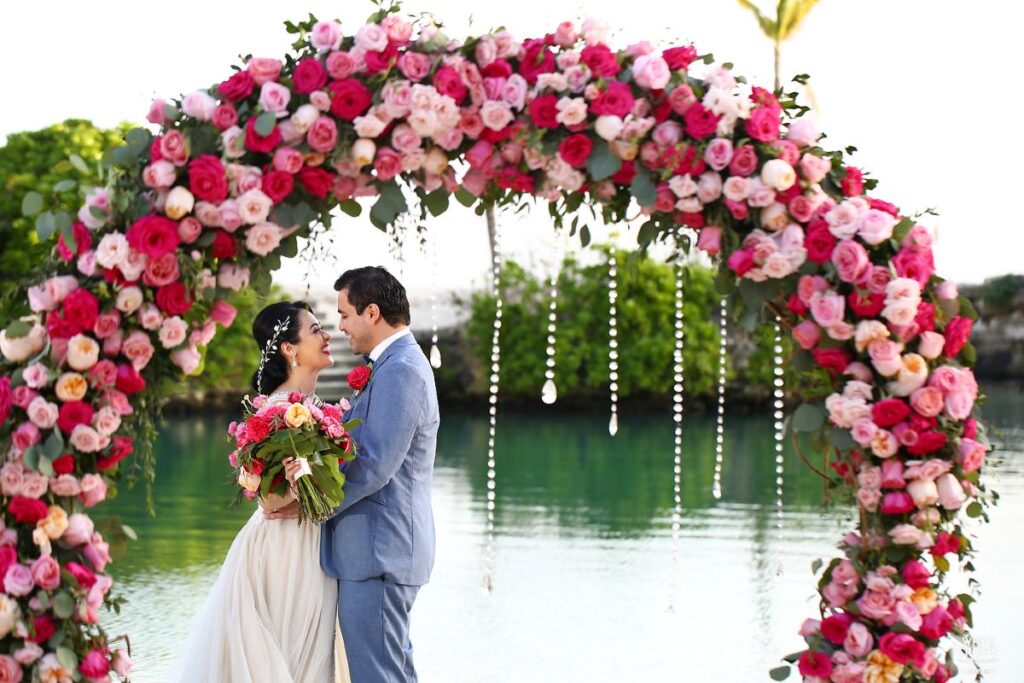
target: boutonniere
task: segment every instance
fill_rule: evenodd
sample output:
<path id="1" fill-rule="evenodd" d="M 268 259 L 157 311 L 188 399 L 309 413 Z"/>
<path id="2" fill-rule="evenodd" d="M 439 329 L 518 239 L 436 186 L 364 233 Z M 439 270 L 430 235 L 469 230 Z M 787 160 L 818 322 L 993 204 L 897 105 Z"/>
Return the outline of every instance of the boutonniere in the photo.
<path id="1" fill-rule="evenodd" d="M 366 387 L 371 377 L 372 371 L 370 365 L 362 365 L 355 368 L 347 375 L 346 379 L 351 389 L 357 394 Z"/>

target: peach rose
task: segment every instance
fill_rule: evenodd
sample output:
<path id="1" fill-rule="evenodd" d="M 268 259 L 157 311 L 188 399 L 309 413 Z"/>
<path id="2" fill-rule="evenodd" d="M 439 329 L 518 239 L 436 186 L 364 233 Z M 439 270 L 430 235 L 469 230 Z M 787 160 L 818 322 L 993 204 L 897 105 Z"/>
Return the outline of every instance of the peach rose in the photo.
<path id="1" fill-rule="evenodd" d="M 56 397 L 63 402 L 68 402 L 81 400 L 86 395 L 88 388 L 88 384 L 85 378 L 80 374 L 76 372 L 66 372 L 57 381 L 55 388 Z"/>

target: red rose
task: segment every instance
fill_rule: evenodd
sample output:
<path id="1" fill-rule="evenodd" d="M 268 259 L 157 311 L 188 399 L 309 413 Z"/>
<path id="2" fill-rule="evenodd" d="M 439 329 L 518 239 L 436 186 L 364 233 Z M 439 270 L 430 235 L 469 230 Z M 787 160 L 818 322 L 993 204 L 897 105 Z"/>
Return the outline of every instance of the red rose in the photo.
<path id="1" fill-rule="evenodd" d="M 229 233 L 223 230 L 215 230 L 214 240 L 210 246 L 211 255 L 215 258 L 225 260 L 229 260 L 234 258 L 238 251 L 234 237 Z"/>
<path id="2" fill-rule="evenodd" d="M 370 378 L 371 370 L 369 366 L 364 365 L 354 368 L 347 376 L 347 381 L 351 389 L 355 391 L 362 390 L 367 384 Z"/>
<path id="3" fill-rule="evenodd" d="M 68 294 L 63 303 L 62 313 L 65 323 L 77 329 L 72 335 L 83 331 L 92 330 L 96 323 L 99 313 L 99 303 L 95 295 L 83 288 L 79 288 Z"/>
<path id="4" fill-rule="evenodd" d="M 8 506 L 8 512 L 15 518 L 18 523 L 34 525 L 38 521 L 47 517 L 48 511 L 46 503 L 40 500 L 19 496 L 12 498 Z"/>
<path id="5" fill-rule="evenodd" d="M 692 44 L 688 46 L 670 48 L 663 51 L 662 56 L 671 70 L 686 70 L 691 63 L 698 57 L 697 50 Z"/>
<path id="6" fill-rule="evenodd" d="M 923 563 L 918 560 L 911 560 L 905 564 L 901 572 L 903 578 L 905 583 L 912 588 L 917 589 L 929 587 L 931 574 L 927 567 Z"/>
<path id="7" fill-rule="evenodd" d="M 381 51 L 369 51 L 365 54 L 364 59 L 367 75 L 373 75 L 389 69 L 397 62 L 398 54 L 398 50 L 397 45 L 390 43 Z"/>
<path id="8" fill-rule="evenodd" d="M 756 266 L 755 265 L 752 252 L 745 249 L 740 249 L 733 252 L 729 257 L 727 261 L 728 267 L 734 271 L 737 276 L 741 277 Z"/>
<path id="9" fill-rule="evenodd" d="M 319 167 L 304 167 L 297 173 L 297 178 L 301 186 L 312 196 L 322 199 L 326 197 L 333 186 L 335 175 Z"/>
<path id="10" fill-rule="evenodd" d="M 828 640 L 837 645 L 841 645 L 845 639 L 850 626 L 853 620 L 850 615 L 843 613 L 836 613 L 822 620 L 820 626 L 821 634 Z"/>
<path id="11" fill-rule="evenodd" d="M 616 56 L 606 45 L 601 44 L 590 46 L 584 48 L 581 53 L 581 60 L 590 70 L 596 78 L 611 78 L 617 75 L 621 69 Z"/>
<path id="12" fill-rule="evenodd" d="M 919 434 L 931 430 L 938 426 L 938 420 L 934 417 L 926 417 L 915 412 L 909 417 L 908 424 L 911 429 Z"/>
<path id="13" fill-rule="evenodd" d="M 851 358 L 846 350 L 837 348 L 827 349 L 819 349 L 813 349 L 812 354 L 816 362 L 825 369 L 832 375 L 838 375 L 845 371 L 846 367 L 850 364 Z"/>
<path id="14" fill-rule="evenodd" d="M 180 282 L 176 282 L 157 289 L 156 300 L 157 306 L 168 316 L 183 315 L 191 309 L 193 301 L 184 284 Z"/>
<path id="15" fill-rule="evenodd" d="M 881 510 L 882 514 L 893 515 L 900 515 L 908 513 L 916 508 L 912 498 L 908 493 L 902 491 L 886 493 L 882 501 Z"/>
<path id="16" fill-rule="evenodd" d="M 779 137 L 780 113 L 778 109 L 771 107 L 759 107 L 753 111 L 750 118 L 746 121 L 745 126 L 746 131 L 752 139 L 762 142 L 771 142 Z"/>
<path id="17" fill-rule="evenodd" d="M 976 435 L 977 424 L 976 419 L 972 417 L 966 420 L 963 427 L 962 438 L 975 439 Z M 0 422 L 2 422 L 1 418 Z"/>
<path id="18" fill-rule="evenodd" d="M 706 223 L 703 213 L 697 212 L 677 212 L 675 215 L 675 219 L 678 224 L 684 226 L 697 230 L 705 227 Z"/>
<path id="19" fill-rule="evenodd" d="M 575 169 L 584 166 L 592 151 L 593 144 L 589 137 L 581 132 L 570 136 L 563 140 L 559 147 L 559 154 L 564 161 Z"/>
<path id="20" fill-rule="evenodd" d="M 11 379 L 9 375 L 5 375 L 0 378 L 0 425 L 3 425 L 9 414 L 13 404 L 13 396 L 11 388 Z"/>
<path id="21" fill-rule="evenodd" d="M 513 72 L 511 65 L 507 60 L 501 59 L 497 59 L 481 69 L 481 74 L 482 78 L 496 78 L 507 79 Z"/>
<path id="22" fill-rule="evenodd" d="M 934 544 L 930 549 L 930 553 L 935 557 L 941 557 L 949 553 L 954 553 L 959 552 L 961 545 L 960 539 L 956 536 L 948 532 L 943 531 L 937 534 Z"/>
<path id="23" fill-rule="evenodd" d="M 273 129 L 270 134 L 265 136 L 260 134 L 255 128 L 257 117 L 250 118 L 246 126 L 244 143 L 246 149 L 253 152 L 262 153 L 269 153 L 275 149 L 280 143 L 282 139 L 282 135 L 279 127 L 275 124 Z"/>
<path id="24" fill-rule="evenodd" d="M 919 669 L 925 665 L 925 648 L 923 644 L 912 636 L 902 633 L 889 632 L 883 635 L 879 642 L 879 650 L 890 659 L 900 664 L 912 664 Z"/>
<path id="25" fill-rule="evenodd" d="M 265 462 L 258 458 L 254 458 L 251 463 L 248 469 L 252 474 L 259 476 L 263 474 L 265 467 Z"/>
<path id="26" fill-rule="evenodd" d="M 68 474 L 73 474 L 75 467 L 75 458 L 70 454 L 65 453 L 53 461 L 52 465 L 54 470 L 57 475 Z"/>
<path id="27" fill-rule="evenodd" d="M 282 201 L 292 192 L 294 185 L 294 180 L 291 174 L 278 170 L 271 170 L 262 176 L 262 190 L 274 203 L 278 203 Z"/>
<path id="28" fill-rule="evenodd" d="M 534 99 L 529 105 L 529 114 L 534 125 L 540 128 L 556 128 L 560 125 L 556 118 L 558 112 L 557 107 L 558 98 L 552 94 L 545 94 Z"/>
<path id="29" fill-rule="evenodd" d="M 860 170 L 854 167 L 847 167 L 843 178 L 840 183 L 842 192 L 847 196 L 860 196 L 863 192 L 863 176 Z"/>
<path id="30" fill-rule="evenodd" d="M 917 314 L 914 321 L 921 332 L 928 331 L 934 331 L 935 323 L 935 308 L 934 304 L 927 302 L 923 302 L 919 304 Z"/>
<path id="31" fill-rule="evenodd" d="M 730 213 L 735 220 L 740 221 L 747 219 L 749 216 L 749 207 L 744 201 L 734 201 L 729 199 L 725 199 L 725 204 Z"/>
<path id="32" fill-rule="evenodd" d="M 356 79 L 350 78 L 331 82 L 328 87 L 333 94 L 331 110 L 336 117 L 350 122 L 365 112 L 369 107 L 372 101 L 371 93 L 362 82 Z"/>
<path id="33" fill-rule="evenodd" d="M 776 110 L 780 109 L 779 103 L 772 92 L 758 86 L 754 86 L 749 99 L 758 106 Z"/>
<path id="34" fill-rule="evenodd" d="M 959 620 L 965 616 L 964 607 L 961 601 L 954 599 L 948 603 L 948 610 L 950 614 L 955 620 Z"/>
<path id="35" fill-rule="evenodd" d="M 76 580 L 80 588 L 87 589 L 91 588 L 96 582 L 96 577 L 94 573 L 82 564 L 72 561 L 65 563 L 63 568 L 67 570 Z"/>
<path id="36" fill-rule="evenodd" d="M 555 71 L 555 56 L 542 41 L 535 41 L 531 44 L 525 45 L 526 51 L 520 63 L 519 72 L 530 85 L 534 85 L 539 75 L 543 73 L 551 73 Z"/>
<path id="37" fill-rule="evenodd" d="M 110 469 L 133 452 L 133 440 L 129 437 L 121 435 L 112 437 L 112 444 L 108 453 L 104 456 L 97 459 L 97 467 L 101 470 Z"/>
<path id="38" fill-rule="evenodd" d="M 468 91 L 457 70 L 449 66 L 441 66 L 434 75 L 433 85 L 439 93 L 452 97 L 456 104 L 461 104 L 467 95 Z"/>
<path id="39" fill-rule="evenodd" d="M 81 401 L 70 401 L 61 405 L 59 409 L 59 416 L 56 424 L 64 434 L 70 434 L 76 425 L 89 425 L 93 419 L 94 413 L 93 407 L 88 403 Z"/>
<path id="40" fill-rule="evenodd" d="M 699 101 L 688 109 L 685 115 L 685 121 L 686 133 L 691 137 L 698 140 L 703 139 L 711 135 L 716 131 L 718 123 L 721 117 L 715 114 L 710 110 L 705 108 Z"/>
<path id="41" fill-rule="evenodd" d="M 17 550 L 12 546 L 0 546 L 0 575 L 5 575 L 10 566 L 17 563 Z"/>
<path id="42" fill-rule="evenodd" d="M 870 208 L 880 210 L 890 214 L 891 215 L 896 218 L 900 217 L 898 208 L 893 204 L 883 200 L 872 198 L 868 198 Z"/>
<path id="43" fill-rule="evenodd" d="M 88 229 L 82 222 L 76 221 L 72 227 L 73 236 L 75 241 L 76 249 L 74 254 L 66 243 L 64 237 L 63 232 L 59 234 L 57 247 L 61 259 L 69 263 L 75 256 L 79 256 L 90 249 L 92 242 L 92 237 Z"/>
<path id="44" fill-rule="evenodd" d="M 848 295 L 847 299 L 852 311 L 859 317 L 867 319 L 876 318 L 884 308 L 885 304 L 885 293 L 872 293 L 868 291 L 863 291 L 855 290 Z"/>
<path id="45" fill-rule="evenodd" d="M 189 186 L 192 193 L 196 198 L 213 203 L 220 203 L 228 197 L 228 186 L 225 169 L 220 160 L 215 156 L 207 154 L 191 160 L 189 164 Z"/>
<path id="46" fill-rule="evenodd" d="M 943 333 L 945 338 L 945 343 L 943 349 L 943 354 L 947 357 L 953 358 L 958 355 L 968 341 L 972 332 L 973 322 L 971 319 L 960 316 L 956 316 L 947 323 Z"/>
<path id="47" fill-rule="evenodd" d="M 787 301 L 786 308 L 791 312 L 800 317 L 806 316 L 809 310 L 808 306 L 803 302 L 797 294 L 792 294 Z"/>
<path id="48" fill-rule="evenodd" d="M 617 81 L 610 81 L 598 97 L 590 103 L 589 110 L 594 116 L 609 115 L 625 117 L 633 110 L 635 103 L 631 88 L 628 84 Z"/>
<path id="49" fill-rule="evenodd" d="M 236 102 L 246 98 L 253 92 L 254 84 L 251 74 L 246 70 L 242 70 L 236 72 L 230 77 L 218 85 L 217 89 L 220 95 L 226 100 L 230 102 Z"/>
<path id="50" fill-rule="evenodd" d="M 134 250 L 154 258 L 158 258 L 177 249 L 180 243 L 180 239 L 176 222 L 164 216 L 148 214 L 135 221 L 129 228 L 126 234 L 127 241 Z"/>
<path id="51" fill-rule="evenodd" d="M 937 431 L 928 431 L 920 434 L 916 443 L 907 447 L 909 452 L 913 455 L 918 456 L 928 455 L 937 451 L 944 447 L 948 441 L 945 433 Z"/>
<path id="52" fill-rule="evenodd" d="M 897 398 L 889 398 L 878 401 L 871 406 L 872 419 L 877 426 L 885 428 L 891 427 L 901 422 L 910 415 L 911 410 L 907 403 L 901 399 Z"/>
<path id="53" fill-rule="evenodd" d="M 617 184 L 627 186 L 631 184 L 636 174 L 636 169 L 634 161 L 629 160 L 627 161 L 623 161 L 620 169 L 611 178 L 612 181 Z"/>
<path id="54" fill-rule="evenodd" d="M 674 175 L 691 175 L 695 177 L 703 174 L 706 169 L 706 165 L 704 161 L 698 153 L 696 145 L 688 145 L 681 159 L 676 166 L 674 170 Z"/>
<path id="55" fill-rule="evenodd" d="M 56 625 L 48 614 L 45 614 L 35 617 L 33 624 L 35 635 L 26 637 L 26 640 L 39 644 L 48 641 L 56 631 Z"/>
<path id="56" fill-rule="evenodd" d="M 832 675 L 832 662 L 828 655 L 808 650 L 801 655 L 798 661 L 798 668 L 801 675 L 807 677 L 815 677 L 827 680 Z"/>
<path id="57" fill-rule="evenodd" d="M 294 70 L 293 75 L 293 85 L 294 91 L 298 94 L 309 94 L 322 88 L 327 83 L 327 73 L 323 64 L 316 57 L 308 57 L 299 61 Z"/>
<path id="58" fill-rule="evenodd" d="M 51 312 L 46 319 L 46 328 L 48 336 L 52 339 L 68 339 L 76 334 L 83 331 L 75 324 L 70 322 L 58 312 Z"/>
<path id="59" fill-rule="evenodd" d="M 125 394 L 130 395 L 142 391 L 146 385 L 145 381 L 132 365 L 128 364 L 121 364 L 118 366 L 117 377 L 115 388 Z"/>
<path id="60" fill-rule="evenodd" d="M 953 626 L 953 618 L 947 610 L 943 606 L 939 606 L 924 616 L 922 624 L 919 631 L 925 638 L 932 640 L 939 640 L 950 631 Z"/>
<path id="61" fill-rule="evenodd" d="M 269 434 L 271 430 L 271 425 L 265 418 L 255 415 L 246 420 L 246 436 L 250 443 L 257 443 L 263 441 Z"/>

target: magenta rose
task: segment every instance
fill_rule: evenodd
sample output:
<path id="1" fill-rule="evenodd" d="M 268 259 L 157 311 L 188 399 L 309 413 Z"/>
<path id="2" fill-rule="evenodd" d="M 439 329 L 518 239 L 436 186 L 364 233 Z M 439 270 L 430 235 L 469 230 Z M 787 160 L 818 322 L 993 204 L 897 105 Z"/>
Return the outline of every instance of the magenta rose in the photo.
<path id="1" fill-rule="evenodd" d="M 850 626 L 853 621 L 852 617 L 848 614 L 841 612 L 829 616 L 822 620 L 820 627 L 821 635 L 836 645 L 841 645 L 846 638 Z"/>
<path id="2" fill-rule="evenodd" d="M 798 669 L 801 675 L 805 677 L 813 677 L 828 681 L 833 669 L 831 660 L 828 655 L 808 650 L 801 655 L 798 661 Z"/>
<path id="3" fill-rule="evenodd" d="M 662 52 L 662 56 L 671 70 L 686 70 L 691 63 L 696 60 L 698 56 L 697 51 L 691 44 L 690 46 L 676 47 L 667 49 Z"/>
<path id="4" fill-rule="evenodd" d="M 168 316 L 181 316 L 188 312 L 192 307 L 193 299 L 182 282 L 177 282 L 161 287 L 157 290 L 156 301 L 157 306 Z"/>
<path id="5" fill-rule="evenodd" d="M 322 88 L 327 83 L 327 72 L 324 66 L 317 58 L 312 57 L 308 57 L 299 61 L 293 72 L 293 85 L 294 91 L 298 94 L 309 94 Z"/>
<path id="6" fill-rule="evenodd" d="M 467 95 L 468 90 L 463 82 L 461 77 L 457 70 L 449 66 L 442 66 L 435 73 L 433 83 L 434 87 L 440 94 L 449 96 L 454 100 L 456 104 L 461 104 Z"/>
<path id="7" fill-rule="evenodd" d="M 713 134 L 716 130 L 721 117 L 705 107 L 699 101 L 690 107 L 686 113 L 685 117 L 686 131 L 689 136 L 698 140 L 706 138 Z M 737 156 L 743 148 L 737 151 Z M 732 163 L 736 161 L 735 155 Z"/>
<path id="8" fill-rule="evenodd" d="M 130 364 L 119 364 L 117 371 L 116 389 L 128 395 L 142 391 L 145 387 L 145 381 L 134 367 Z"/>
<path id="9" fill-rule="evenodd" d="M 905 420 L 910 414 L 910 408 L 904 400 L 897 398 L 888 398 L 877 402 L 872 407 L 872 418 L 877 426 L 886 428 L 891 427 Z"/>
<path id="10" fill-rule="evenodd" d="M 352 121 L 366 111 L 372 102 L 372 97 L 370 92 L 362 82 L 356 79 L 348 78 L 332 82 L 328 87 L 332 93 L 331 112 L 337 117 L 343 120 Z"/>
<path id="11" fill-rule="evenodd" d="M 603 44 L 599 44 L 586 47 L 582 51 L 580 55 L 582 62 L 588 67 L 595 78 L 611 78 L 617 75 L 621 69 L 615 53 L 611 51 L 609 47 Z"/>
<path id="12" fill-rule="evenodd" d="M 808 259 L 818 264 L 823 264 L 830 261 L 834 249 L 836 245 L 836 239 L 830 231 L 827 222 L 818 220 L 809 224 L 805 232 L 804 245 L 808 253 Z"/>
<path id="13" fill-rule="evenodd" d="M 911 635 L 891 632 L 881 636 L 879 647 L 880 651 L 895 662 L 902 664 L 911 664 L 919 668 L 924 665 L 925 653 L 925 646 Z"/>
<path id="14" fill-rule="evenodd" d="M 931 573 L 923 563 L 916 559 L 909 561 L 905 564 L 901 573 L 905 583 L 913 589 L 925 588 L 930 586 Z"/>
<path id="15" fill-rule="evenodd" d="M 947 357 L 952 358 L 957 356 L 969 340 L 974 322 L 970 319 L 958 315 L 948 322 L 944 330 L 945 343 L 943 353 Z"/>
<path id="16" fill-rule="evenodd" d="M 730 254 L 727 263 L 728 267 L 735 272 L 737 276 L 741 277 L 756 266 L 752 252 L 745 249 L 739 249 Z"/>
<path id="17" fill-rule="evenodd" d="M 835 267 L 841 280 L 848 283 L 857 283 L 861 281 L 871 266 L 870 259 L 866 250 L 860 243 L 850 239 L 842 239 L 836 246 L 831 256 L 831 262 Z"/>
<path id="18" fill-rule="evenodd" d="M 175 251 L 180 243 L 177 223 L 167 217 L 153 214 L 148 214 L 135 221 L 129 228 L 126 235 L 129 244 L 134 251 L 156 258 Z"/>
<path id="19" fill-rule="evenodd" d="M 330 193 L 334 181 L 335 175 L 324 169 L 319 167 L 307 167 L 302 168 L 296 176 L 301 186 L 311 195 L 322 200 Z"/>
<path id="20" fill-rule="evenodd" d="M 941 606 L 938 606 L 923 617 L 922 624 L 919 631 L 924 637 L 933 640 L 939 640 L 949 632 L 953 625 L 953 618 L 947 609 Z"/>
<path id="21" fill-rule="evenodd" d="M 251 74 L 246 70 L 238 71 L 226 80 L 219 84 L 217 90 L 222 97 L 230 102 L 236 102 L 250 96 L 254 88 L 254 83 Z"/>
<path id="22" fill-rule="evenodd" d="M 107 677 L 110 669 L 108 660 L 105 654 L 101 650 L 93 649 L 88 652 L 79 665 L 79 670 L 84 677 L 92 679 L 101 679 Z"/>
<path id="23" fill-rule="evenodd" d="M 929 280 L 934 273 L 934 266 L 930 258 L 919 252 L 907 250 L 902 250 L 891 260 L 898 277 L 903 277 L 913 279 L 919 282 L 923 287 Z"/>
<path id="24" fill-rule="evenodd" d="M 579 168 L 585 165 L 591 153 L 593 147 L 593 143 L 588 136 L 582 133 L 577 133 L 566 138 L 559 147 L 559 154 L 564 161 L 574 168 Z"/>
<path id="25" fill-rule="evenodd" d="M 780 109 L 773 107 L 759 107 L 752 112 L 751 117 L 745 122 L 745 129 L 752 139 L 762 142 L 769 142 L 779 138 L 780 116 Z"/>
<path id="26" fill-rule="evenodd" d="M 228 186 L 225 168 L 218 157 L 208 154 L 204 154 L 190 161 L 188 170 L 189 178 L 189 186 L 193 195 L 198 199 L 214 203 L 220 203 L 228 197 Z"/>
<path id="27" fill-rule="evenodd" d="M 11 388 L 11 380 L 9 375 L 5 375 L 0 378 L 0 425 L 3 425 L 10 413 L 13 403 L 13 396 Z"/>
<path id="28" fill-rule="evenodd" d="M 882 502 L 881 513 L 891 515 L 900 515 L 905 514 L 915 509 L 916 507 L 912 498 L 908 493 L 901 491 L 886 493 Z"/>
<path id="29" fill-rule="evenodd" d="M 267 135 L 263 135 L 258 132 L 255 127 L 258 116 L 250 118 L 246 125 L 244 143 L 246 149 L 252 152 L 263 153 L 270 153 L 282 142 L 282 135 L 280 127 L 275 125 L 272 131 Z"/>

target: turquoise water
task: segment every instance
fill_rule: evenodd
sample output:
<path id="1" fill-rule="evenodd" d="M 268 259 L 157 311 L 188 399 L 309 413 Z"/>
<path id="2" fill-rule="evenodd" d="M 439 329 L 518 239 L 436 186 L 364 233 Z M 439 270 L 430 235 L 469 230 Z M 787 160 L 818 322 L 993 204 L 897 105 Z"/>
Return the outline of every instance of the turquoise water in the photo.
<path id="1" fill-rule="evenodd" d="M 670 414 L 623 416 L 618 437 L 607 436 L 605 415 L 500 414 L 493 593 L 482 591 L 486 529 L 486 412 L 444 414 L 433 490 L 439 551 L 432 582 L 421 591 L 412 616 L 416 661 L 422 682 L 549 681 L 762 681 L 781 656 L 802 648 L 796 631 L 804 618 L 815 615 L 813 559 L 832 556 L 832 547 L 853 520 L 846 508 L 822 508 L 822 483 L 787 449 L 783 515 L 776 517 L 772 433 L 768 416 L 727 416 L 722 500 L 712 498 L 714 421 L 706 416 L 688 417 L 684 426 L 683 523 L 678 543 L 671 532 L 673 432 Z M 126 559 L 112 566 L 118 592 L 128 600 L 121 614 L 106 619 L 111 634 L 130 633 L 138 683 L 166 681 L 195 615 L 236 532 L 252 510 L 228 508 L 234 490 L 228 479 L 224 431 L 230 415 L 170 419 L 158 441 L 157 517 L 147 517 L 142 491 L 127 492 L 107 507 L 140 532 Z M 1024 523 L 1024 394 L 1003 390 L 986 407 L 986 417 L 1001 429 L 999 463 L 989 470 L 989 480 L 1003 495 L 990 524 L 978 528 L 978 573 L 984 592 L 975 610 L 978 661 L 989 681 L 1020 681 L 1024 665 L 1019 615 L 1024 611 L 1024 592 L 1019 585 L 1019 530 Z"/>

